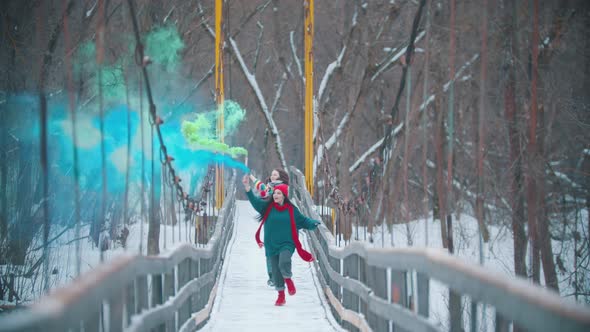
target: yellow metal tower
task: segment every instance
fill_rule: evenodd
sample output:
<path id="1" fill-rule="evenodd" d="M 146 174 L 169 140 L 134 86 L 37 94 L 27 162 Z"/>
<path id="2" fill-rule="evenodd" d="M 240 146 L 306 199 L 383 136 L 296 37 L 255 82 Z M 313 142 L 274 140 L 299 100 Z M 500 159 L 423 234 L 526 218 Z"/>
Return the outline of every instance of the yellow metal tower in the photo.
<path id="1" fill-rule="evenodd" d="M 305 131 L 304 135 L 305 157 L 305 176 L 307 188 L 312 198 L 314 194 L 313 163 L 313 150 L 314 146 L 313 141 L 313 87 L 314 83 L 313 74 L 313 47 L 314 25 L 314 0 L 304 0 L 304 50 L 305 75 L 306 79 L 305 88 Z"/>
<path id="2" fill-rule="evenodd" d="M 216 0 L 215 5 L 215 80 L 216 102 L 218 107 L 217 134 L 219 141 L 223 143 L 224 141 L 224 81 L 223 74 L 224 70 L 223 65 L 223 48 L 224 38 L 222 30 L 223 21 L 222 20 L 223 6 L 222 8 L 223 0 Z M 216 189 L 215 195 L 216 206 L 218 210 L 222 207 L 224 196 L 224 173 L 223 166 L 219 162 L 216 166 L 216 176 L 215 183 Z"/>

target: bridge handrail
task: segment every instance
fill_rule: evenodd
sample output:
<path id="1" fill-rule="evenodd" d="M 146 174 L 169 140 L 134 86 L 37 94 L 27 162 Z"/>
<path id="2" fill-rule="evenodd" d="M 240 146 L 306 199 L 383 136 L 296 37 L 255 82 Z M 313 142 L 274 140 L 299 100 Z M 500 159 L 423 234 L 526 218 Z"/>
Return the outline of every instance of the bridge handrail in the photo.
<path id="1" fill-rule="evenodd" d="M 440 331 L 438 327 L 428 320 L 428 284 L 424 285 L 431 278 L 437 280 L 459 294 L 468 296 L 473 300 L 490 305 L 496 309 L 497 324 L 505 324 L 510 321 L 523 328 L 536 331 L 590 331 L 590 311 L 587 307 L 566 301 L 557 294 L 520 278 L 507 277 L 496 271 L 474 264 L 468 263 L 443 251 L 429 248 L 370 248 L 360 242 L 353 242 L 345 247 L 334 247 L 334 238 L 329 229 L 322 224 L 317 231 L 310 233 L 311 241 L 318 258 L 318 263 L 324 289 L 332 305 L 344 320 L 361 330 L 375 329 L 376 323 L 366 319 L 368 315 L 364 313 L 360 314 L 360 306 L 347 303 L 341 299 L 338 293 L 340 287 L 366 302 L 368 312 L 390 321 L 404 329 L 414 331 Z M 340 275 L 340 264 L 352 259 L 357 259 L 367 265 L 366 270 L 375 269 L 399 271 L 406 273 L 414 271 L 418 274 L 418 297 L 421 289 L 426 289 L 425 300 L 418 299 L 418 314 L 400 304 L 388 303 L 387 299 L 377 295 L 378 290 L 350 276 Z M 304 212 L 315 218 L 321 219 L 313 207 L 314 204 L 305 187 L 303 175 L 300 171 L 291 167 L 291 180 L 292 196 Z M 386 283 L 386 279 L 381 278 L 382 283 Z M 333 265 L 337 265 L 336 271 Z"/>
<path id="2" fill-rule="evenodd" d="M 174 314 L 182 308 L 185 319 L 181 321 L 180 313 L 178 331 L 182 324 L 189 326 L 188 321 L 192 321 L 194 328 L 208 318 L 211 300 L 215 295 L 215 285 L 209 286 L 218 279 L 221 263 L 221 257 L 224 253 L 232 230 L 235 210 L 235 172 L 229 184 L 223 206 L 219 211 L 214 233 L 205 248 L 198 248 L 188 244 L 181 244 L 169 251 L 157 256 L 142 256 L 135 254 L 124 254 L 87 272 L 65 287 L 57 289 L 27 309 L 0 318 L 0 331 L 64 331 L 69 329 L 78 330 L 82 324 L 86 330 L 98 330 L 99 315 L 104 302 L 109 303 L 110 331 L 143 331 L 163 325 L 174 324 Z M 147 275 L 164 277 L 162 289 L 163 295 L 162 304 L 153 304 L 151 308 L 147 308 Z M 201 296 L 204 288 L 207 296 L 199 301 L 189 301 L 191 296 Z M 178 280 L 178 290 L 174 291 L 174 277 Z M 124 306 L 128 317 L 123 317 Z M 129 287 L 136 290 L 130 292 Z M 198 323 L 195 318 L 201 319 Z"/>

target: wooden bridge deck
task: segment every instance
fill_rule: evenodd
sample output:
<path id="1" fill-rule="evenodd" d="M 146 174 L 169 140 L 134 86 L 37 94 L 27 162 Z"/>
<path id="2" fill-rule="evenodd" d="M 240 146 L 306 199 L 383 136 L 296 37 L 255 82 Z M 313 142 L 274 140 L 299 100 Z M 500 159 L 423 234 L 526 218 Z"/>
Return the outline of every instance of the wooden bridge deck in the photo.
<path id="1" fill-rule="evenodd" d="M 316 286 L 318 282 L 311 264 L 303 261 L 295 254 L 293 258 L 293 276 L 297 289 L 297 294 L 293 296 L 287 295 L 287 304 L 282 307 L 273 306 L 278 293 L 266 284 L 267 278 L 265 260 L 263 249 L 258 248 L 253 236 L 259 224 L 254 218 L 256 213 L 247 201 L 237 201 L 236 222 L 233 237 L 230 242 L 220 278 L 218 293 L 213 306 L 211 319 L 204 327 L 202 331 L 311 331 L 341 331 Z M 309 246 L 304 242 L 305 248 Z"/>

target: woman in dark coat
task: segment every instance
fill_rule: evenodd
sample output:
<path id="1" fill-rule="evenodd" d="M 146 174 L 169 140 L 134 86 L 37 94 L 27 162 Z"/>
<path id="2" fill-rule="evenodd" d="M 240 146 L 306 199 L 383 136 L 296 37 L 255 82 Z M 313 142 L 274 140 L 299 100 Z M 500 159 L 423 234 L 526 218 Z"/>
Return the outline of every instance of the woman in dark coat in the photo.
<path id="1" fill-rule="evenodd" d="M 260 214 L 261 222 L 255 237 L 259 246 L 264 247 L 266 256 L 271 262 L 272 274 L 278 295 L 275 305 L 281 306 L 286 303 L 284 290 L 286 285 L 289 295 L 295 295 L 296 289 L 292 277 L 292 266 L 291 257 L 296 249 L 302 259 L 309 262 L 313 261 L 313 256 L 303 249 L 298 238 L 298 229 L 314 230 L 320 222 L 305 216 L 288 200 L 288 185 L 280 184 L 274 187 L 272 200 L 263 200 L 257 197 L 252 193 L 248 176 L 244 176 L 242 181 L 249 200 L 254 209 Z M 264 226 L 264 242 L 260 241 L 260 230 Z"/>

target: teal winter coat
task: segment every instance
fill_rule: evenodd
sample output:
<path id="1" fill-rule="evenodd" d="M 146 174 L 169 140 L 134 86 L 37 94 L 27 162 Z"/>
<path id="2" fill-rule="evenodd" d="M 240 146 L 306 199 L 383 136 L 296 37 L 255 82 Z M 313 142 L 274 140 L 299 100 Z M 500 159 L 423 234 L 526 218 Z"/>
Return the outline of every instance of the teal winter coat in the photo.
<path id="1" fill-rule="evenodd" d="M 290 213 L 288 209 L 284 209 L 280 212 L 276 207 L 272 206 L 264 222 L 264 239 L 265 255 L 268 257 L 277 255 L 284 250 L 289 250 L 292 254 L 296 248 L 291 227 Z M 302 229 L 315 230 L 320 221 L 306 217 L 299 210 L 296 206 L 293 205 L 293 214 L 297 230 Z M 274 203 L 258 198 L 251 191 L 247 191 L 247 196 L 254 209 L 259 213 L 264 216 L 269 205 Z"/>

